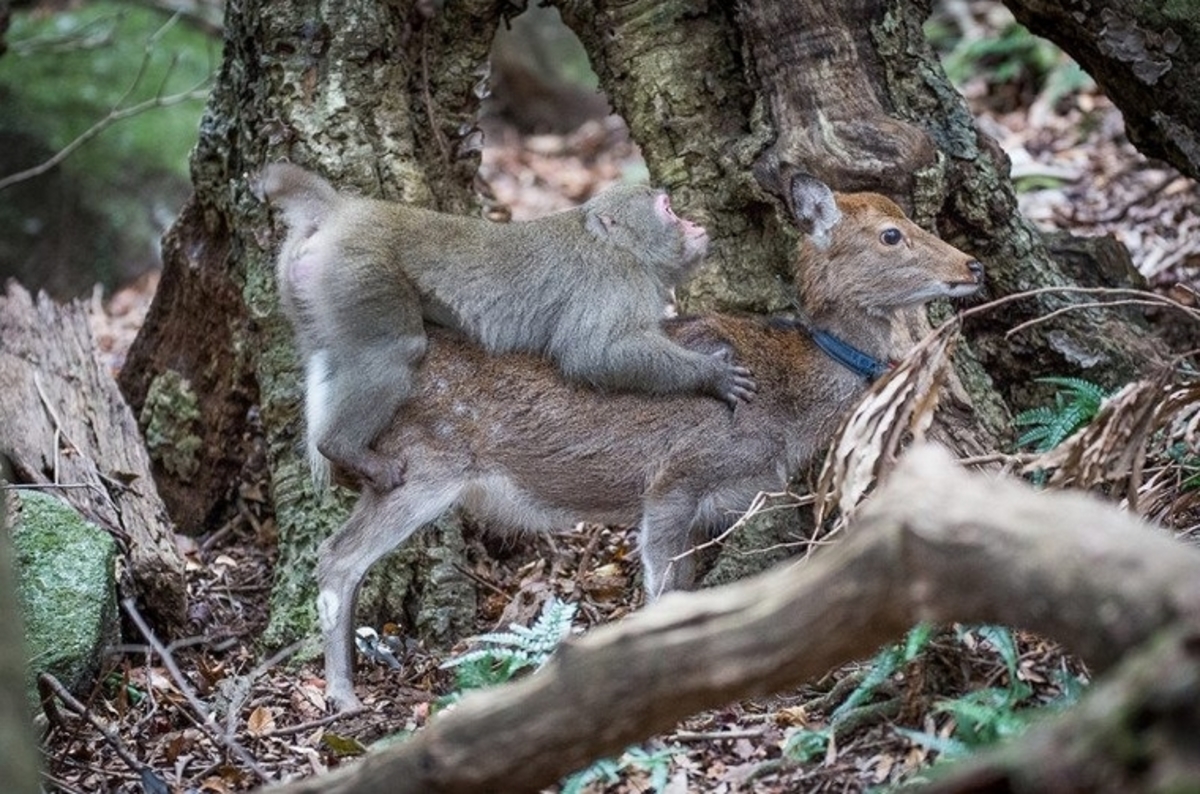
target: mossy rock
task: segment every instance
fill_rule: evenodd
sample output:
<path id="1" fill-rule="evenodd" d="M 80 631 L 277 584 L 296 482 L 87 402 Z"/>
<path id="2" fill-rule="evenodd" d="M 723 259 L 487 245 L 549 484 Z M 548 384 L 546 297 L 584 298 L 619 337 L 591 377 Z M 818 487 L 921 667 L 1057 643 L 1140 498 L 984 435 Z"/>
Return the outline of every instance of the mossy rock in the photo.
<path id="1" fill-rule="evenodd" d="M 116 545 L 111 536 L 53 496 L 33 491 L 19 491 L 9 504 L 19 597 L 29 658 L 28 685 L 32 702 L 36 703 L 36 676 L 44 671 L 55 676 L 69 689 L 80 694 L 88 687 L 99 669 L 103 651 L 119 637 L 115 575 Z"/>

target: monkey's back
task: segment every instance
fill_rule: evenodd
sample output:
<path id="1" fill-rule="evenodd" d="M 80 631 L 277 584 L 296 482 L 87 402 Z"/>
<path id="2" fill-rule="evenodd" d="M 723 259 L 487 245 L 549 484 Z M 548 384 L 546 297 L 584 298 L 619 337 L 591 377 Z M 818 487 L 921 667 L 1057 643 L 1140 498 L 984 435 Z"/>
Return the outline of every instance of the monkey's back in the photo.
<path id="1" fill-rule="evenodd" d="M 662 316 L 662 288 L 646 271 L 619 251 L 601 245 L 585 232 L 582 211 L 575 209 L 533 220 L 503 224 L 376 200 L 345 198 L 322 232 L 337 239 L 345 266 L 356 274 L 350 279 L 335 271 L 328 277 L 328 291 L 342 293 L 362 311 L 378 315 L 383 322 L 414 292 L 420 299 L 424 316 L 433 323 L 460 330 L 492 351 L 548 353 L 565 338 L 585 344 L 601 344 L 603 340 L 590 338 L 599 330 L 617 334 L 631 323 Z M 608 294 L 616 304 L 608 315 L 602 299 Z"/>

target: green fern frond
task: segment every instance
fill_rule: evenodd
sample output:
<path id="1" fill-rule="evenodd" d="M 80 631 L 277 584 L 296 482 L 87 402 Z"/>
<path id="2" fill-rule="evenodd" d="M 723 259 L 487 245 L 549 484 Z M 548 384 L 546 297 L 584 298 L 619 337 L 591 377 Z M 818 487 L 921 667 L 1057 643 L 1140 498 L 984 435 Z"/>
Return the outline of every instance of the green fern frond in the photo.
<path id="1" fill-rule="evenodd" d="M 1066 376 L 1048 376 L 1036 379 L 1036 382 L 1058 386 L 1070 393 L 1078 399 L 1082 399 L 1098 406 L 1101 402 L 1109 396 L 1109 392 L 1099 385 L 1082 378 Z"/>
<path id="2" fill-rule="evenodd" d="M 519 671 L 528 668 L 540 668 L 570 631 L 577 605 L 553 598 L 544 605 L 540 617 L 529 627 L 513 624 L 504 632 L 492 632 L 473 638 L 475 643 L 485 647 L 479 647 L 447 660 L 440 666 L 444 669 L 456 668 L 457 688 L 463 690 L 493 685 L 511 680 Z"/>
<path id="3" fill-rule="evenodd" d="M 639 770 L 647 774 L 649 778 L 646 790 L 650 792 L 662 792 L 667 790 L 672 762 L 675 756 L 683 753 L 684 749 L 675 743 L 652 751 L 636 746 L 628 747 L 620 757 L 599 759 L 587 768 L 576 772 L 563 780 L 560 785 L 561 794 L 581 794 L 597 783 L 608 784 L 619 782 L 622 770 Z"/>
<path id="4" fill-rule="evenodd" d="M 1021 435 L 1016 441 L 1017 447 L 1024 447 L 1036 444 L 1039 451 L 1044 446 L 1041 442 L 1050 436 L 1052 429 L 1044 426 L 1035 428 Z M 1048 449 L 1053 447 L 1052 444 L 1046 447 Z"/>
<path id="5" fill-rule="evenodd" d="M 1054 410 L 1046 406 L 1040 406 L 1017 413 L 1012 422 L 1017 425 L 1041 425 L 1053 423 L 1056 414 Z"/>
<path id="6" fill-rule="evenodd" d="M 1101 386 L 1081 378 L 1062 376 L 1051 376 L 1037 379 L 1037 382 L 1060 387 L 1054 396 L 1054 407 L 1040 406 L 1020 412 L 1012 419 L 1015 426 L 1030 428 L 1017 439 L 1017 447 L 1035 445 L 1036 452 L 1047 452 L 1055 447 L 1095 417 L 1110 393 Z"/>

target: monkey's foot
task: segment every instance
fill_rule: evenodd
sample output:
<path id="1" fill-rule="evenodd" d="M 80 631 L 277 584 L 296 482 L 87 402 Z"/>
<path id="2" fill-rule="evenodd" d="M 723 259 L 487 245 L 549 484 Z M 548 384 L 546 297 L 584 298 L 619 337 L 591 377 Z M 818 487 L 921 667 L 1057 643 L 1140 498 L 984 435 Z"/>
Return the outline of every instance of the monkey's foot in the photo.
<path id="1" fill-rule="evenodd" d="M 758 391 L 757 382 L 752 377 L 752 373 L 746 368 L 738 366 L 733 368 L 732 382 L 724 396 L 726 402 L 735 407 L 738 402 L 749 402 Z"/>
<path id="2" fill-rule="evenodd" d="M 381 456 L 373 456 L 363 460 L 364 465 L 360 467 L 358 471 L 365 485 L 380 493 L 385 493 L 400 487 L 405 481 L 405 467 L 402 462 L 385 458 Z"/>
<path id="3" fill-rule="evenodd" d="M 406 466 L 402 460 L 390 458 L 371 450 L 350 455 L 333 456 L 323 450 L 322 452 L 338 469 L 337 480 L 343 484 L 360 487 L 368 487 L 378 493 L 386 493 L 399 487 L 404 483 Z"/>

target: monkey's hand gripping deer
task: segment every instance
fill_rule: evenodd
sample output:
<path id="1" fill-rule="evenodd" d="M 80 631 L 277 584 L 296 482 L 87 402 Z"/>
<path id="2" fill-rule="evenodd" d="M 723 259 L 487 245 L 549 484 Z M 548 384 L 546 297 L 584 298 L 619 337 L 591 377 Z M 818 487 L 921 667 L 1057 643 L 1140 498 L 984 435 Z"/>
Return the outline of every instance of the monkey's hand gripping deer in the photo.
<path id="1" fill-rule="evenodd" d="M 328 459 L 378 491 L 390 490 L 403 482 L 403 461 L 380 454 L 372 445 L 402 404 L 415 393 L 414 369 L 426 351 L 425 320 L 463 333 L 494 354 L 519 351 L 546 356 L 571 380 L 611 391 L 707 394 L 733 405 L 749 400 L 757 388 L 748 370 L 729 359 L 727 350 L 709 354 L 687 349 L 664 335 L 660 325 L 671 291 L 689 276 L 708 250 L 705 229 L 675 216 L 665 193 L 640 185 L 609 189 L 579 208 L 532 221 L 501 224 L 341 194 L 322 178 L 291 164 L 278 163 L 265 167 L 257 188 L 283 214 L 289 229 L 278 258 L 277 275 L 284 308 L 292 323 L 306 368 L 306 415 L 310 465 L 319 484 L 328 478 Z"/>
<path id="2" fill-rule="evenodd" d="M 406 483 L 388 493 L 365 488 L 348 522 L 319 547 L 319 612 L 324 636 L 327 696 L 341 710 L 358 704 L 352 684 L 354 608 L 360 581 L 373 563 L 448 509 L 460 505 L 485 526 L 504 525 L 526 530 L 566 528 L 580 521 L 639 525 L 646 597 L 692 585 L 693 563 L 688 550 L 744 513 L 758 492 L 779 490 L 790 475 L 827 445 L 843 413 L 853 405 L 889 357 L 892 317 L 900 310 L 938 298 L 970 295 L 983 283 L 981 264 L 907 220 L 894 202 L 873 194 L 835 195 L 811 178 L 794 178 L 790 206 L 813 238 L 803 240 L 794 263 L 806 324 L 716 315 L 667 322 L 673 340 L 711 354 L 732 350 L 752 367 L 761 388 L 753 401 L 732 412 L 714 400 L 687 394 L 602 393 L 570 382 L 543 361 L 526 355 L 487 356 L 475 345 L 434 330 L 428 354 L 416 374 L 415 392 L 382 432 L 376 445 L 381 457 L 408 462 Z"/>

